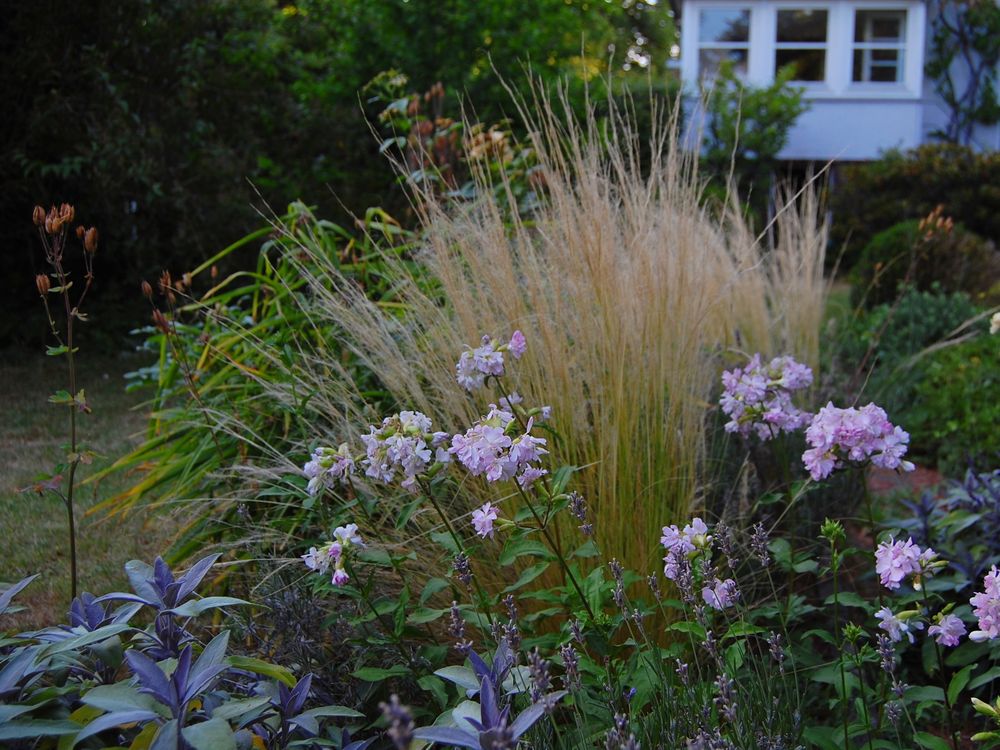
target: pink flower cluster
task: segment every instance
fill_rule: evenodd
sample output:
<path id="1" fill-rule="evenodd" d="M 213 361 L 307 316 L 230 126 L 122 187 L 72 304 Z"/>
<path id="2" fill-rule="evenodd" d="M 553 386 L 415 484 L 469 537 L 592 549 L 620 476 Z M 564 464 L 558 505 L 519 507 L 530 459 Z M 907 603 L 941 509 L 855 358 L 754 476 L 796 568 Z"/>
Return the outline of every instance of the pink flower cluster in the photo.
<path id="1" fill-rule="evenodd" d="M 545 450 L 546 440 L 530 435 L 534 420 L 529 419 L 524 433 L 511 437 L 511 431 L 515 432 L 516 422 L 513 414 L 492 404 L 489 412 L 464 433 L 453 436 L 450 451 L 474 476 L 484 475 L 489 482 L 508 480 L 516 476 L 520 485 L 526 488 L 547 472 L 533 464 L 549 451 Z"/>
<path id="2" fill-rule="evenodd" d="M 889 607 L 883 606 L 874 616 L 880 620 L 879 628 L 885 631 L 893 642 L 899 642 L 905 634 L 911 644 L 915 641 L 913 631 L 923 630 L 924 624 L 915 616 L 919 613 L 915 611 L 904 612 L 897 615 L 892 612 Z"/>
<path id="3" fill-rule="evenodd" d="M 664 558 L 664 575 L 671 580 L 677 580 L 682 560 L 687 557 L 691 556 L 699 549 L 705 548 L 711 544 L 711 538 L 708 534 L 708 527 L 701 518 L 695 518 L 681 530 L 677 525 L 666 526 L 662 528 L 661 542 L 667 553 Z"/>
<path id="4" fill-rule="evenodd" d="M 820 480 L 828 476 L 846 461 L 862 462 L 869 459 L 874 465 L 885 468 L 911 471 L 915 468 L 912 463 L 901 458 L 906 454 L 910 435 L 899 427 L 890 423 L 884 410 L 872 403 L 860 408 L 838 408 L 829 403 L 815 415 L 806 431 L 806 440 L 811 447 L 803 453 L 802 459 L 814 480 Z"/>
<path id="5" fill-rule="evenodd" d="M 876 571 L 879 575 L 881 583 L 890 590 L 898 589 L 903 581 L 908 577 L 913 576 L 915 587 L 919 588 L 922 579 L 933 574 L 933 563 L 937 554 L 929 548 L 923 550 L 910 538 L 905 541 L 897 541 L 891 538 L 879 544 L 875 551 Z"/>
<path id="6" fill-rule="evenodd" d="M 328 447 L 319 447 L 314 450 L 310 461 L 303 466 L 303 473 L 309 480 L 307 487 L 309 493 L 315 495 L 322 488 L 331 488 L 337 480 L 346 484 L 349 476 L 355 473 L 355 462 L 349 451 L 346 442 L 335 451 Z"/>
<path id="7" fill-rule="evenodd" d="M 1000 636 L 1000 572 L 995 564 L 984 578 L 984 591 L 976 593 L 969 601 L 973 608 L 973 613 L 978 619 L 978 629 L 969 634 L 969 638 L 974 641 L 993 640 Z"/>
<path id="8" fill-rule="evenodd" d="M 427 469 L 433 460 L 444 462 L 450 461 L 450 454 L 443 446 L 450 436 L 444 432 L 431 432 L 432 421 L 420 412 L 404 411 L 384 419 L 380 427 L 370 426 L 370 434 L 360 437 L 366 448 L 366 457 L 363 461 L 366 476 L 385 483 L 394 481 L 397 471 L 402 475 L 402 487 L 411 490 L 415 489 L 417 477 Z"/>
<path id="9" fill-rule="evenodd" d="M 724 372 L 722 378 L 724 390 L 719 402 L 723 411 L 731 420 L 724 426 L 727 432 L 738 433 L 747 438 L 753 429 L 761 440 L 769 440 L 781 432 L 792 432 L 805 426 L 812 415 L 798 409 L 792 402 L 792 393 L 806 388 L 812 383 L 813 374 L 810 368 L 788 356 L 774 358 L 765 367 L 759 353 L 753 355 L 744 367 Z"/>
<path id="10" fill-rule="evenodd" d="M 482 537 L 493 537 L 494 533 L 493 523 L 499 518 L 499 508 L 495 506 L 490 502 L 486 502 L 482 507 L 472 512 L 472 524 L 477 534 Z"/>
<path id="11" fill-rule="evenodd" d="M 928 634 L 934 637 L 938 644 L 949 647 L 957 646 L 962 636 L 966 634 L 967 630 L 963 621 L 957 616 L 953 614 L 946 614 L 938 618 L 937 622 L 929 627 Z"/>
<path id="12" fill-rule="evenodd" d="M 524 334 L 516 329 L 509 342 L 502 344 L 488 336 L 483 336 L 479 348 L 464 350 L 456 366 L 456 379 L 468 391 L 475 390 L 483 386 L 486 377 L 491 375 L 498 377 L 504 375 L 504 352 L 509 351 L 517 360 L 525 353 L 527 344 Z"/>
<path id="13" fill-rule="evenodd" d="M 338 526 L 333 533 L 333 540 L 320 548 L 313 547 L 301 558 L 308 569 L 325 574 L 333 567 L 331 579 L 332 585 L 341 586 L 348 582 L 349 576 L 345 569 L 345 560 L 352 552 L 353 548 L 366 546 L 358 533 L 358 526 L 352 523 L 345 526 Z"/>

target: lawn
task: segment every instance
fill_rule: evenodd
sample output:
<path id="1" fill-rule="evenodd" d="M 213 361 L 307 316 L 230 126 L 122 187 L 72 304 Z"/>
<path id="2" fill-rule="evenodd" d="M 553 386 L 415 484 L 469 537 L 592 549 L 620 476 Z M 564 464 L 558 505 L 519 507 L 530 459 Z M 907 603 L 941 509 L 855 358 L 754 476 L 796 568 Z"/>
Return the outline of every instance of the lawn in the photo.
<path id="1" fill-rule="evenodd" d="M 40 496 L 32 492 L 19 492 L 59 462 L 68 438 L 68 417 L 65 409 L 47 403 L 48 394 L 65 387 L 65 360 L 41 356 L 29 358 L 7 354 L 0 361 L 0 410 L 5 416 L 5 428 L 0 439 L 0 538 L 4 538 L 0 581 L 11 582 L 34 573 L 42 574 L 18 600 L 29 609 L 15 616 L 15 626 L 28 627 L 62 621 L 70 599 L 69 566 L 66 513 L 62 502 L 52 495 Z M 126 586 L 123 564 L 133 558 L 151 559 L 162 548 L 171 528 L 170 521 L 160 513 L 154 517 L 141 509 L 126 519 L 104 519 L 85 512 L 125 483 L 124 477 L 113 477 L 103 482 L 80 487 L 78 491 L 77 521 L 80 589 L 103 593 Z M 123 374 L 140 364 L 134 356 L 82 357 L 78 381 L 85 389 L 94 413 L 80 416 L 81 443 L 101 455 L 92 466 L 82 466 L 77 475 L 85 477 L 117 458 L 136 441 L 144 425 L 143 395 L 125 393 Z"/>

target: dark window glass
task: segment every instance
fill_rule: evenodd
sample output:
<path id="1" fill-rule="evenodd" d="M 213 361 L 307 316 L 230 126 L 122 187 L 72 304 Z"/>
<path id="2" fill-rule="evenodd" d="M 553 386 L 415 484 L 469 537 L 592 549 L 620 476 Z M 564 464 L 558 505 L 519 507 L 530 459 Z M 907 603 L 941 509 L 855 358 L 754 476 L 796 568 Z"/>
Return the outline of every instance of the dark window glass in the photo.
<path id="1" fill-rule="evenodd" d="M 779 70 L 789 65 L 794 67 L 794 81 L 820 82 L 825 79 L 825 65 L 826 51 L 821 49 L 777 49 L 776 54 L 776 69 Z"/>
<path id="2" fill-rule="evenodd" d="M 854 51 L 853 70 L 853 81 L 858 82 L 896 83 L 902 80 L 901 52 L 897 50 L 859 49 Z"/>
<path id="3" fill-rule="evenodd" d="M 825 43 L 827 39 L 827 10 L 779 10 L 777 14 L 777 42 L 796 42 Z"/>
<path id="4" fill-rule="evenodd" d="M 904 41 L 906 10 L 857 10 L 855 17 L 855 42 L 900 42 Z"/>
<path id="5" fill-rule="evenodd" d="M 699 70 L 702 78 L 713 78 L 717 73 L 721 64 L 725 61 L 731 61 L 735 73 L 738 77 L 745 77 L 747 72 L 748 58 L 748 50 L 734 49 L 702 49 L 699 53 Z"/>
<path id="6" fill-rule="evenodd" d="M 749 41 L 749 32 L 750 14 L 749 10 L 729 9 L 705 9 L 700 11 L 699 42 L 745 43 Z"/>

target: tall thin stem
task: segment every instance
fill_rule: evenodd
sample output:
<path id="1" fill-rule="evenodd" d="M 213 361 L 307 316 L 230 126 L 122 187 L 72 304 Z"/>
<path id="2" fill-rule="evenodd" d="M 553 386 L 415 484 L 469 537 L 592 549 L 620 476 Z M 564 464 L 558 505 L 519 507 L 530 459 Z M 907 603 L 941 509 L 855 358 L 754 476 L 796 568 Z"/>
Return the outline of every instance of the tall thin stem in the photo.
<path id="1" fill-rule="evenodd" d="M 70 459 L 68 480 L 65 504 L 67 509 L 69 532 L 71 579 L 71 598 L 77 598 L 77 559 L 74 502 L 75 475 L 79 460 L 77 453 L 77 432 L 76 417 L 78 406 L 75 399 L 77 394 L 74 349 L 74 314 L 69 295 L 68 280 L 61 263 L 57 261 L 56 268 L 63 296 L 66 318 L 66 340 L 70 398 L 74 400 L 70 404 Z"/>
<path id="2" fill-rule="evenodd" d="M 838 575 L 839 561 L 835 543 L 832 538 L 830 542 L 831 556 L 831 564 L 833 583 L 834 620 L 834 629 L 836 645 L 838 652 L 838 663 L 841 688 L 841 709 L 845 748 L 849 747 L 849 730 L 847 714 L 847 700 L 846 679 L 843 660 L 843 642 L 840 623 L 839 610 Z"/>
<path id="3" fill-rule="evenodd" d="M 958 742 L 954 725 L 952 706 L 948 694 L 948 683 L 946 679 L 945 667 L 939 643 L 936 638 L 931 638 L 934 645 L 934 649 L 938 665 L 938 669 L 943 692 L 946 712 L 946 721 L 948 729 L 950 742 L 954 750 L 958 750 Z M 924 607 L 927 613 L 928 619 L 930 618 L 930 604 L 925 585 L 920 585 Z"/>

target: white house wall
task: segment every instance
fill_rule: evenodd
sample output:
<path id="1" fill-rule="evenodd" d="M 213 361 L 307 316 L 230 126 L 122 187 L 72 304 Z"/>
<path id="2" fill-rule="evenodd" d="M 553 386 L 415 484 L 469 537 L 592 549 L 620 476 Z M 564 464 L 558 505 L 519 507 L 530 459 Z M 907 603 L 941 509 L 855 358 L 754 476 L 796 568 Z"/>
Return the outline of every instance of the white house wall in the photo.
<path id="1" fill-rule="evenodd" d="M 697 106 L 699 43 L 699 10 L 715 8 L 747 8 L 751 9 L 749 49 L 746 80 L 751 84 L 761 86 L 773 82 L 777 10 L 786 9 L 824 8 L 828 13 L 826 70 L 823 82 L 802 84 L 811 109 L 802 115 L 790 133 L 788 143 L 780 158 L 799 160 L 870 160 L 891 148 L 910 148 L 928 140 L 928 134 L 941 126 L 948 113 L 923 75 L 928 28 L 925 3 L 914 0 L 857 0 L 788 2 L 784 0 L 685 0 L 681 22 L 681 75 L 691 96 L 692 126 L 698 128 L 701 116 Z M 855 11 L 868 9 L 902 9 L 907 10 L 902 79 L 899 83 L 859 83 L 852 80 Z M 978 147 L 997 148 L 999 128 L 995 127 L 977 129 Z"/>

